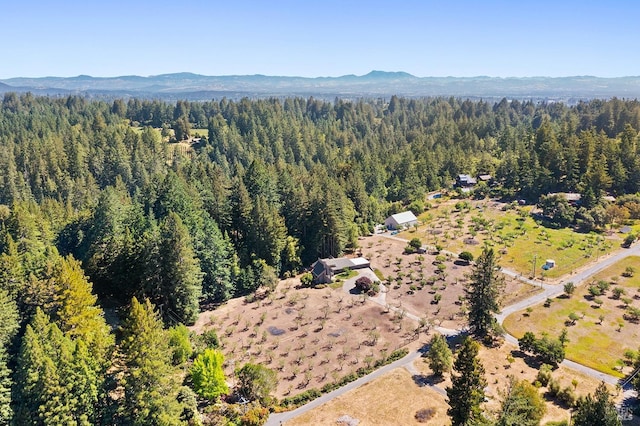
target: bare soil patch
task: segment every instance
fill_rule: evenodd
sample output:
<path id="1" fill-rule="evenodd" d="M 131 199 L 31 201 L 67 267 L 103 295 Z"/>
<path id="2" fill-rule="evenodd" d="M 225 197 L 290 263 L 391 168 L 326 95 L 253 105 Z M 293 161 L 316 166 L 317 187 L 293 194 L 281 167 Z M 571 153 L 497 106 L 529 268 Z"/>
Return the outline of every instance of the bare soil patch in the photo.
<path id="1" fill-rule="evenodd" d="M 296 278 L 282 281 L 277 290 L 267 299 L 249 303 L 244 299 L 234 299 L 214 311 L 203 313 L 192 329 L 198 333 L 213 328 L 218 334 L 226 361 L 225 372 L 233 385 L 233 371 L 247 362 L 259 363 L 277 371 L 279 383 L 276 394 L 278 398 L 297 394 L 309 388 L 319 388 L 361 368 L 369 365 L 417 339 L 420 333 L 415 322 L 407 318 L 399 320 L 393 312 L 385 313 L 384 308 L 363 298 L 344 293 L 342 289 L 323 289 L 295 288 L 300 283 Z"/>
<path id="2" fill-rule="evenodd" d="M 458 329 L 466 325 L 466 312 L 463 301 L 464 297 L 464 287 L 468 280 L 467 276 L 471 271 L 471 266 L 449 255 L 432 253 L 418 254 L 403 254 L 407 242 L 377 235 L 360 240 L 361 250 L 365 257 L 369 258 L 373 268 L 381 272 L 385 278 L 386 294 L 386 304 L 403 309 L 419 317 L 427 319 L 433 323 L 447 328 Z M 538 288 L 514 279 L 506 278 L 502 301 L 503 307 L 539 292 Z"/>

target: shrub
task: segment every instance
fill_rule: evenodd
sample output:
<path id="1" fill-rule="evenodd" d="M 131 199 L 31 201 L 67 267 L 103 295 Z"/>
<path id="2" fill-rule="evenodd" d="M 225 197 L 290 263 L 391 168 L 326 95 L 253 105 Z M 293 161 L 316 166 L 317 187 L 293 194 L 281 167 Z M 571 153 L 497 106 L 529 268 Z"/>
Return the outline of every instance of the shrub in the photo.
<path id="1" fill-rule="evenodd" d="M 459 254 L 459 259 L 467 263 L 469 263 L 473 261 L 474 257 L 472 253 L 468 251 L 464 251 Z"/>
<path id="2" fill-rule="evenodd" d="M 548 387 L 547 385 L 548 391 L 548 395 L 553 398 L 557 397 L 560 391 L 560 385 L 555 379 L 551 378 L 548 383 Z"/>
<path id="3" fill-rule="evenodd" d="M 310 287 L 313 281 L 313 275 L 310 273 L 306 273 L 302 275 L 300 279 L 302 287 Z"/>
<path id="4" fill-rule="evenodd" d="M 205 331 L 199 336 L 199 340 L 204 344 L 206 348 L 212 348 L 214 349 L 219 347 L 219 340 L 216 332 L 213 328 Z"/>
<path id="5" fill-rule="evenodd" d="M 536 379 L 536 381 L 540 383 L 541 386 L 545 386 L 546 387 L 552 379 L 552 368 L 551 366 L 547 364 L 543 364 L 538 372 Z"/>
<path id="6" fill-rule="evenodd" d="M 630 247 L 635 241 L 636 239 L 636 235 L 633 233 L 629 233 L 625 238 L 622 245 L 626 248 Z"/>
<path id="7" fill-rule="evenodd" d="M 270 413 L 268 408 L 257 405 L 248 410 L 240 419 L 240 424 L 243 426 L 259 426 L 263 425 L 267 422 Z"/>
<path id="8" fill-rule="evenodd" d="M 435 416 L 436 410 L 433 408 L 425 408 L 427 409 L 422 409 L 417 411 L 415 415 L 415 419 L 420 423 L 426 423 L 430 420 Z"/>
<path id="9" fill-rule="evenodd" d="M 576 397 L 574 391 L 571 386 L 568 386 L 557 392 L 557 397 L 558 401 L 566 406 L 571 407 L 576 403 Z"/>
<path id="10" fill-rule="evenodd" d="M 372 289 L 373 283 L 371 279 L 367 277 L 363 276 L 358 278 L 355 283 L 356 289 L 362 293 L 366 293 Z"/>

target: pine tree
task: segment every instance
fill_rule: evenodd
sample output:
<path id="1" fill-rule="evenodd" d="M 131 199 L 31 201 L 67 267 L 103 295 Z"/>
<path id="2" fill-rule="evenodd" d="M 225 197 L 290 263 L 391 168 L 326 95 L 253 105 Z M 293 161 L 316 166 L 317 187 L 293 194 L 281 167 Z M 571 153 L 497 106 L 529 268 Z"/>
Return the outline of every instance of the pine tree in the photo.
<path id="1" fill-rule="evenodd" d="M 603 381 L 597 388 L 594 396 L 588 394 L 586 398 L 580 398 L 576 404 L 576 409 L 573 418 L 573 426 L 590 426 L 594 425 L 603 426 L 621 426 L 622 422 L 619 418 L 615 405 Z"/>
<path id="2" fill-rule="evenodd" d="M 81 424 L 90 424 L 96 421 L 99 387 L 102 381 L 94 375 L 96 369 L 89 369 L 89 374 L 83 374 L 83 369 L 78 369 L 80 357 L 76 350 L 76 343 L 68 337 L 38 308 L 31 324 L 27 325 L 18 359 L 14 391 L 16 406 L 15 420 L 17 424 L 69 424 L 77 422 Z M 94 363 L 86 350 L 83 363 Z M 89 386 L 93 391 L 87 392 Z"/>
<path id="3" fill-rule="evenodd" d="M 5 346 L 1 346 L 0 349 L 0 425 L 9 425 L 13 417 L 13 411 L 11 404 L 12 399 L 11 394 L 12 381 L 11 376 L 11 371 L 7 365 L 8 357 Z"/>
<path id="4" fill-rule="evenodd" d="M 133 298 L 128 316 L 122 326 L 122 341 L 120 346 L 124 367 L 122 382 L 125 392 L 121 415 L 133 425 L 179 424 L 180 408 L 176 399 L 179 386 L 175 380 L 175 373 L 171 360 L 171 351 L 169 347 L 169 340 L 159 315 L 148 300 L 140 304 L 137 299 Z"/>
<path id="5" fill-rule="evenodd" d="M 452 352 L 448 345 L 444 336 L 438 333 L 435 333 L 430 342 L 430 347 L 426 356 L 430 367 L 435 376 L 441 376 L 445 372 L 449 372 L 451 368 L 453 360 Z"/>
<path id="6" fill-rule="evenodd" d="M 485 397 L 484 389 L 487 384 L 484 374 L 484 368 L 477 357 L 479 348 L 479 344 L 469 337 L 466 337 L 458 353 L 453 368 L 456 374 L 452 374 L 452 382 L 451 386 L 446 388 L 448 400 L 450 407 L 447 412 L 452 422 L 452 426 L 461 426 L 483 421 L 482 411 L 480 406 Z"/>
<path id="7" fill-rule="evenodd" d="M 8 350 L 19 327 L 18 318 L 18 310 L 15 303 L 9 296 L 6 290 L 0 288 L 0 425 L 9 423 L 13 415 L 13 411 L 11 407 L 11 389 L 12 385 L 11 372 L 8 366 Z"/>
<path id="8" fill-rule="evenodd" d="M 55 279 L 56 285 L 54 299 L 53 317 L 63 332 L 73 339 L 77 339 L 82 341 L 99 363 L 106 363 L 108 352 L 115 343 L 105 320 L 103 310 L 97 304 L 97 297 L 92 292 L 92 287 L 84 273 L 78 261 L 70 257 L 60 259 L 60 267 Z"/>
<path id="9" fill-rule="evenodd" d="M 172 315 L 179 317 L 172 322 L 183 322 L 187 324 L 193 324 L 197 318 L 199 311 L 199 299 L 202 292 L 202 274 L 198 260 L 195 255 L 188 231 L 177 214 L 170 212 L 160 227 L 159 262 L 161 266 L 161 283 L 157 293 L 158 301 L 162 302 L 168 318 Z"/>
<path id="10" fill-rule="evenodd" d="M 466 288 L 466 298 L 469 304 L 469 324 L 471 333 L 480 338 L 489 338 L 496 332 L 497 322 L 493 314 L 499 312 L 498 298 L 504 285 L 504 280 L 499 273 L 499 267 L 493 249 L 489 249 L 485 248 L 477 260 L 472 273 L 470 281 Z"/>

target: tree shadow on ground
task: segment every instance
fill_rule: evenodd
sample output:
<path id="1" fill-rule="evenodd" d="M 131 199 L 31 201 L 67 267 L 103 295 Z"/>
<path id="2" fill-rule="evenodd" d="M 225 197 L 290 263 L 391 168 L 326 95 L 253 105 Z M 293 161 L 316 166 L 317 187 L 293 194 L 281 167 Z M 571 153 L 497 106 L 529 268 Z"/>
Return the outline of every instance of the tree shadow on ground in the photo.
<path id="1" fill-rule="evenodd" d="M 520 350 L 514 350 L 510 352 L 514 358 L 518 358 L 522 359 L 529 368 L 539 369 L 543 363 L 536 357 L 528 354 Z"/>
<path id="2" fill-rule="evenodd" d="M 444 382 L 444 377 L 442 376 L 429 375 L 417 374 L 412 375 L 412 379 L 418 387 L 431 386 L 435 386 L 440 383 Z"/>

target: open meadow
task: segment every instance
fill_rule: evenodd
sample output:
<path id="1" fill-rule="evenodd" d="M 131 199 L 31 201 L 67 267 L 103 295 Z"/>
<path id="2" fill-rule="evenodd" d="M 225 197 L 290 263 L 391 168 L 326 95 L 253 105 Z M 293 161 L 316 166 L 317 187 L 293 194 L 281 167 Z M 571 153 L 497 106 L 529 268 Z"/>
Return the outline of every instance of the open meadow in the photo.
<path id="1" fill-rule="evenodd" d="M 427 363 L 422 359 L 417 359 L 412 366 L 396 369 L 377 379 L 345 394 L 286 423 L 286 426 L 319 425 L 335 425 L 339 419 L 356 419 L 360 421 L 359 425 L 389 425 L 393 424 L 412 425 L 426 424 L 435 425 L 449 425 L 450 421 L 446 413 L 448 407 L 445 388 L 451 384 L 450 375 L 446 374 L 444 379 L 440 381 L 434 379 Z M 500 406 L 501 394 L 506 388 L 510 375 L 533 383 L 538 373 L 537 366 L 524 356 L 512 344 L 504 343 L 500 348 L 480 348 L 479 357 L 486 371 L 485 375 L 488 385 L 486 390 L 487 401 L 484 405 L 484 411 L 489 414 L 496 413 Z M 561 388 L 571 388 L 575 397 L 593 392 L 599 383 L 597 380 L 561 366 L 552 372 L 552 377 L 560 384 Z M 551 398 L 545 397 L 546 413 L 541 424 L 552 421 L 568 420 L 570 416 L 568 408 Z M 431 416 L 426 422 L 417 422 L 415 415 L 420 410 L 427 410 Z M 610 391 L 618 400 L 622 395 L 611 386 Z M 547 389 L 542 386 L 539 391 L 544 395 Z M 425 385 L 428 383 L 439 389 Z"/>
<path id="2" fill-rule="evenodd" d="M 622 362 L 626 349 L 638 350 L 640 346 L 638 323 L 640 312 L 640 277 L 633 271 L 630 276 L 625 276 L 631 271 L 640 268 L 640 257 L 629 257 L 595 275 L 590 281 L 578 287 L 570 297 L 564 294 L 547 303 L 508 316 L 503 325 L 508 332 L 519 338 L 528 330 L 538 334 L 545 332 L 557 336 L 563 328 L 567 329 L 569 342 L 566 348 L 566 357 L 571 360 L 609 374 L 620 376 L 630 371 L 630 367 Z"/>
<path id="3" fill-rule="evenodd" d="M 469 250 L 477 258 L 485 244 L 495 249 L 501 256 L 501 265 L 530 277 L 543 278 L 553 279 L 574 271 L 584 265 L 620 247 L 622 240 L 621 236 L 616 234 L 579 233 L 569 228 L 556 229 L 545 226 L 540 222 L 533 219 L 531 206 L 519 206 L 515 203 L 505 203 L 493 200 L 462 200 L 446 199 L 431 200 L 431 207 L 419 216 L 422 225 L 402 232 L 399 236 L 406 239 L 417 237 L 432 246 L 440 246 L 445 250 L 456 253 Z M 555 259 L 556 267 L 544 271 L 542 267 L 547 259 Z"/>

